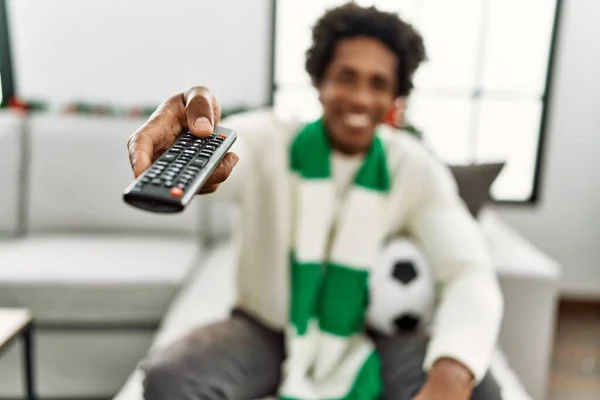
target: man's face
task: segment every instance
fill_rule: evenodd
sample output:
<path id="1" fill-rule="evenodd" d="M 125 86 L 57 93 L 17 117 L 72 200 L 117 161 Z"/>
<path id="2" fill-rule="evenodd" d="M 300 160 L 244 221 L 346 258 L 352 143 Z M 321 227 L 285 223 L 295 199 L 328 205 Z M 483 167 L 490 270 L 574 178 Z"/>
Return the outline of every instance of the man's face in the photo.
<path id="1" fill-rule="evenodd" d="M 330 63 L 318 88 L 324 113 L 323 118 L 328 130 L 333 147 L 337 150 L 349 154 L 356 154 L 367 151 L 371 144 L 376 126 L 385 121 L 386 115 L 393 105 L 396 97 L 396 76 L 398 59 L 395 54 L 376 39 L 361 37 L 346 39 L 338 43 Z"/>

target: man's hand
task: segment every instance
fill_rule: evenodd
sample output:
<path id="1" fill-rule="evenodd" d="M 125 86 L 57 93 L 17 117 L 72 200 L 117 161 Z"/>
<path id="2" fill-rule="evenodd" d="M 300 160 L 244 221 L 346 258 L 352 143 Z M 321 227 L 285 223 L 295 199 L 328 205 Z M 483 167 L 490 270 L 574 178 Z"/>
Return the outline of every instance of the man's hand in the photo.
<path id="1" fill-rule="evenodd" d="M 436 362 L 429 373 L 427 380 L 421 390 L 417 395 L 414 400 L 469 400 L 473 389 L 473 376 L 469 370 L 463 365 L 456 361 L 449 358 L 443 358 Z"/>
<path id="2" fill-rule="evenodd" d="M 127 142 L 130 163 L 136 178 L 143 172 L 174 143 L 184 129 L 189 129 L 195 136 L 204 137 L 210 136 L 221 117 L 221 108 L 218 102 L 211 92 L 206 87 L 194 87 L 184 93 L 178 94 L 164 101 L 143 125 L 134 133 L 130 136 Z M 221 183 L 228 178 L 239 159 L 235 153 L 229 152 L 224 157 L 208 179 L 204 186 L 199 190 L 199 194 L 213 193 Z"/>

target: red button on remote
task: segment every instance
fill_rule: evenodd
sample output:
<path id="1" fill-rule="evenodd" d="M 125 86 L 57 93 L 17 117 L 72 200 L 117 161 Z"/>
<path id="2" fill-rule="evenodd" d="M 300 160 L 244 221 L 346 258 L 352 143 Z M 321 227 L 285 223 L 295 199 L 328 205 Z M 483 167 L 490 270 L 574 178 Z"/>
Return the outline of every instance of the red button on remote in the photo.
<path id="1" fill-rule="evenodd" d="M 170 192 L 173 197 L 182 197 L 184 193 L 182 189 L 177 187 L 170 189 Z"/>

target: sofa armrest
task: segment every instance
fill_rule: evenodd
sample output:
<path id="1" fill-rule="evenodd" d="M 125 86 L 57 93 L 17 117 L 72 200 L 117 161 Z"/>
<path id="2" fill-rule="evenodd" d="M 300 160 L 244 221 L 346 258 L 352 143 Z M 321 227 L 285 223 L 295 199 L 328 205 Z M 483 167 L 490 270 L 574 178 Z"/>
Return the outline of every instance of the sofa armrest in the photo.
<path id="1" fill-rule="evenodd" d="M 501 220 L 494 212 L 489 211 L 480 216 L 481 224 L 487 238 L 492 258 L 496 267 L 505 302 L 504 320 L 500 334 L 500 345 L 507 355 L 508 361 L 519 377 L 530 394 L 536 399 L 545 399 L 551 365 L 551 360 L 555 328 L 560 276 L 560 266 L 516 231 Z"/>
<path id="2" fill-rule="evenodd" d="M 0 237 L 14 237 L 18 236 L 22 228 L 20 218 L 22 214 L 21 204 L 23 185 L 23 172 L 22 168 L 24 164 L 23 139 L 24 120 L 23 117 L 9 110 L 0 110 L 0 160 L 1 164 L 0 173 L 0 185 L 1 189 L 0 202 Z"/>

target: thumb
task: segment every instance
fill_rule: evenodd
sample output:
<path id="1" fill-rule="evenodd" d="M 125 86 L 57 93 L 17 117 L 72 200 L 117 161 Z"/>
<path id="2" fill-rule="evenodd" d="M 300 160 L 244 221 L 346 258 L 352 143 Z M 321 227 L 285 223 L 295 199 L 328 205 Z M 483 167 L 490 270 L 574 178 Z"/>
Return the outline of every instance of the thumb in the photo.
<path id="1" fill-rule="evenodd" d="M 195 135 L 201 137 L 205 137 L 210 136 L 219 122 L 221 114 L 221 108 L 218 102 L 210 90 L 205 87 L 193 87 L 184 94 L 187 125 L 189 130 Z"/>

